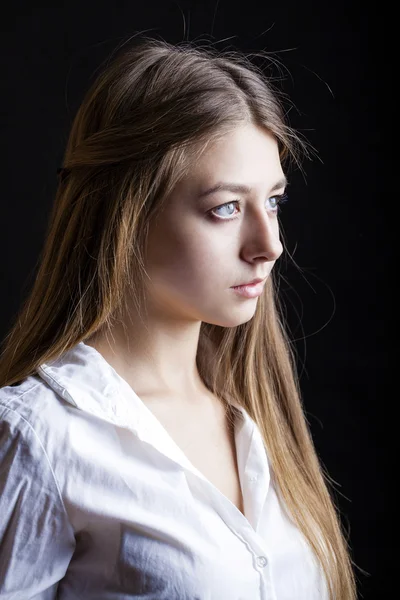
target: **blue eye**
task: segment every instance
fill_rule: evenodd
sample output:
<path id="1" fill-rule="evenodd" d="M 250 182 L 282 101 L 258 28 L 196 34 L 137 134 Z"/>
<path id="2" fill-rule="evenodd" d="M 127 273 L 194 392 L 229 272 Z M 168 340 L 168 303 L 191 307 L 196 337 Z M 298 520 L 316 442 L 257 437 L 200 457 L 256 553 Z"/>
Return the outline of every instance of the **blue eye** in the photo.
<path id="1" fill-rule="evenodd" d="M 242 202 L 241 200 L 236 200 L 216 207 L 210 211 L 211 216 L 217 220 L 231 220 L 237 216 L 227 215 L 227 219 L 223 216 L 219 216 L 215 214 L 215 212 L 225 208 L 237 205 L 238 207 L 241 206 Z M 270 197 L 268 200 L 271 206 L 270 211 L 274 213 L 278 212 L 280 207 L 283 203 L 287 202 L 288 198 L 287 194 L 283 192 L 283 194 Z"/>
<path id="2" fill-rule="evenodd" d="M 215 208 L 210 211 L 213 216 L 214 216 L 214 211 L 218 211 L 222 209 L 224 209 L 235 206 L 236 205 L 240 205 L 240 201 L 233 201 L 219 206 Z M 230 216 L 229 214 L 228 217 Z"/>

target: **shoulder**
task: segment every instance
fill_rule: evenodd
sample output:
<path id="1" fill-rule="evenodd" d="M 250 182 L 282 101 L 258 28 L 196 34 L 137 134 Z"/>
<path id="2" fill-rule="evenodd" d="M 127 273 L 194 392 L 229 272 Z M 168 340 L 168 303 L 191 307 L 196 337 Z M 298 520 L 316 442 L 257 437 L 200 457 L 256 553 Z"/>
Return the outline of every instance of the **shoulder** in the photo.
<path id="1" fill-rule="evenodd" d="M 54 477 L 53 469 L 48 454 L 47 449 L 53 438 L 57 438 L 66 419 L 61 418 L 66 409 L 62 400 L 49 386 L 37 376 L 32 375 L 16 386 L 6 386 L 0 389 L 0 462 L 8 468 L 11 479 L 18 477 L 26 481 L 36 479 L 47 483 L 47 487 L 58 494 L 58 487 Z"/>
<path id="2" fill-rule="evenodd" d="M 60 511 L 64 510 L 59 478 L 64 470 L 56 467 L 64 464 L 63 453 L 64 442 L 68 434 L 68 412 L 72 407 L 37 375 L 32 375 L 16 386 L 7 386 L 0 389 L 0 468 L 8 479 L 7 486 L 14 486 L 23 481 L 28 489 L 39 484 L 50 493 L 53 505 L 59 505 Z"/>
<path id="3" fill-rule="evenodd" d="M 15 428 L 23 432 L 35 432 L 38 437 L 48 438 L 48 430 L 60 427 L 65 422 L 64 418 L 68 410 L 68 403 L 61 397 L 44 381 L 37 375 L 31 375 L 15 386 L 7 386 L 0 388 L 0 423 L 8 423 L 10 427 Z"/>
<path id="4" fill-rule="evenodd" d="M 69 521 L 51 462 L 46 451 L 46 431 L 50 430 L 44 424 L 50 415 L 61 409 L 58 398 L 33 376 L 16 386 L 0 388 L 0 470 L 2 474 L 0 481 L 0 564 L 8 565 L 0 578 L 0 597 L 30 598 L 41 598 L 46 581 L 46 598 L 53 597 L 54 586 L 63 576 L 75 546 L 73 529 Z"/>

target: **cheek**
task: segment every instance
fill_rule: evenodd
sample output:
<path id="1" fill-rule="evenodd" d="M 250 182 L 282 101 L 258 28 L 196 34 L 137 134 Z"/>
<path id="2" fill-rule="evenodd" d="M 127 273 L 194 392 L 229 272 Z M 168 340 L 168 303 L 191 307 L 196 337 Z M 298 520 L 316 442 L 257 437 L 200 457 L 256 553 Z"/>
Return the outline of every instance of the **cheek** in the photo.
<path id="1" fill-rule="evenodd" d="M 154 284 L 169 295 L 178 292 L 179 296 L 204 301 L 207 297 L 211 297 L 217 288 L 230 287 L 232 278 L 229 272 L 229 260 L 234 254 L 232 235 L 228 235 L 209 222 L 204 221 L 198 216 L 189 214 L 179 220 L 168 214 L 159 226 L 150 230 L 149 237 L 147 270 Z"/>
<path id="2" fill-rule="evenodd" d="M 217 253 L 210 243 L 210 239 L 193 232 L 183 235 L 178 231 L 169 229 L 154 235 L 148 246 L 146 265 L 150 277 L 155 281 L 173 284 L 180 288 L 184 287 L 189 288 L 195 285 L 200 280 L 204 281 L 210 274 L 210 269 L 215 263 Z"/>

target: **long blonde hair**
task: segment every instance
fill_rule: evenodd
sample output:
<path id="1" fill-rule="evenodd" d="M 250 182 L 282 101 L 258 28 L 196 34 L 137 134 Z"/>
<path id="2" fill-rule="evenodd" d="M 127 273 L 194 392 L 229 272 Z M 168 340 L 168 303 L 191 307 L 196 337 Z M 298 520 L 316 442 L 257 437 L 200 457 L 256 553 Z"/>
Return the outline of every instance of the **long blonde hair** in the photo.
<path id="1" fill-rule="evenodd" d="M 33 374 L 39 365 L 50 361 L 102 329 L 110 329 L 123 308 L 128 288 L 139 313 L 145 304 L 144 286 L 146 237 L 150 220 L 158 215 L 173 188 L 211 141 L 215 140 L 245 121 L 254 123 L 276 136 L 283 162 L 291 157 L 297 159 L 301 145 L 299 136 L 286 124 L 279 96 L 265 75 L 243 53 L 196 47 L 189 41 L 174 45 L 161 40 L 144 37 L 115 54 L 91 85 L 73 121 L 64 157 L 65 176 L 58 186 L 35 282 L 30 293 L 3 344 L 0 367 L 0 387 L 14 384 Z M 275 279 L 273 275 L 267 282 L 252 319 L 236 327 L 226 328 L 202 322 L 197 360 L 200 374 L 207 387 L 220 398 L 233 398 L 246 409 L 258 426 L 263 437 L 279 495 L 291 518 L 304 535 L 320 564 L 327 580 L 331 600 L 355 600 L 356 586 L 348 544 L 341 527 L 340 516 L 328 489 L 329 477 L 318 459 L 303 410 L 295 362 L 279 305 Z"/>

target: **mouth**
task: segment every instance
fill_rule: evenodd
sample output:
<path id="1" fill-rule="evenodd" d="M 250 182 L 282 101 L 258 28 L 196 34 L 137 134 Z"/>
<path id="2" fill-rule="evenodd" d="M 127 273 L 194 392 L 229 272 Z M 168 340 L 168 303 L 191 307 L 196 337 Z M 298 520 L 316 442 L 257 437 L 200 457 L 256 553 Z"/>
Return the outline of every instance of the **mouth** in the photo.
<path id="1" fill-rule="evenodd" d="M 255 298 L 261 295 L 263 291 L 264 285 L 264 280 L 257 279 L 256 282 L 248 284 L 236 286 L 232 286 L 231 290 L 232 289 L 236 294 L 245 298 Z"/>
<path id="2" fill-rule="evenodd" d="M 234 288 L 240 287 L 249 286 L 255 285 L 264 281 L 266 279 L 264 278 L 256 278 L 248 282 L 239 284 L 235 286 L 230 286 Z"/>

